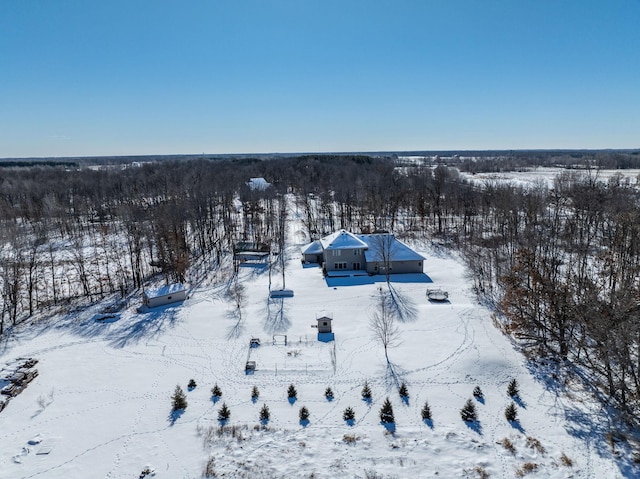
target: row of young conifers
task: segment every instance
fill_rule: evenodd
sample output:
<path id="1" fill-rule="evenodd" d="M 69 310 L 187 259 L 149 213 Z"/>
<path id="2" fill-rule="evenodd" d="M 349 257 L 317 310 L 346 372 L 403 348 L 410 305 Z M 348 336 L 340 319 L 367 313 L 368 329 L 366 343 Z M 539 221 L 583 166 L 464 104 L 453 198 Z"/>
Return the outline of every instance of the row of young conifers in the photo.
<path id="1" fill-rule="evenodd" d="M 479 185 L 462 178 L 457 168 L 439 161 L 431 164 L 399 163 L 397 158 L 313 155 L 297 157 L 265 159 L 202 159 L 149 161 L 141 164 L 117 163 L 92 167 L 87 163 L 3 168 L 0 183 L 0 289 L 2 296 L 0 335 L 36 315 L 51 315 L 70 304 L 98 301 L 116 295 L 129 298 L 149 282 L 189 280 L 195 282 L 210 274 L 232 274 L 231 255 L 235 242 L 243 240 L 282 246 L 287 215 L 295 215 L 303 227 L 288 241 L 305 242 L 341 228 L 363 233 L 382 230 L 394 231 L 400 238 L 459 250 L 468 263 L 478 295 L 496 307 L 496 323 L 508 334 L 513 335 L 533 358 L 545 358 L 562 371 L 583 372 L 586 379 L 630 417 L 640 409 L 640 209 L 638 185 L 617 175 L 603 182 L 595 170 L 569 170 L 558 176 L 552 186 L 540 183 L 531 188 L 502 183 Z M 254 190 L 247 184 L 251 177 L 264 177 L 272 186 Z"/>

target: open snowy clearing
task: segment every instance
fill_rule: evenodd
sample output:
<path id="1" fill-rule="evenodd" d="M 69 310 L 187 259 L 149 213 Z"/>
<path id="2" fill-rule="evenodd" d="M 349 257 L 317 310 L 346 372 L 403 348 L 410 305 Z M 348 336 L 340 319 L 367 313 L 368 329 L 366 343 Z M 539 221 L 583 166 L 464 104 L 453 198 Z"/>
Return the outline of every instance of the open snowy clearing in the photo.
<path id="1" fill-rule="evenodd" d="M 627 451 L 614 455 L 604 439 L 611 426 L 602 411 L 585 396 L 566 397 L 553 383 L 544 384 L 506 338 L 492 326 L 491 312 L 479 304 L 469 289 L 463 266 L 457 259 L 424 247 L 425 275 L 412 283 L 400 275 L 391 278 L 394 291 L 416 315 L 399 324 L 400 344 L 388 350 L 393 369 L 409 388 L 409 401 L 403 403 L 385 360 L 383 348 L 370 331 L 369 322 L 378 288 L 387 289 L 385 277 L 333 279 L 328 285 L 318 268 L 301 267 L 297 245 L 290 247 L 285 286 L 295 291 L 294 297 L 269 300 L 269 271 L 259 267 L 241 267 L 239 275 L 247 296 L 240 321 L 225 293 L 227 283 L 194 286 L 187 301 L 139 314 L 134 303 L 110 321 L 96 321 L 97 308 L 59 318 L 15 336 L 2 346 L 0 366 L 18 357 L 37 357 L 39 376 L 0 413 L 0 478 L 34 478 L 138 477 L 147 465 L 163 478 L 200 478 L 209 457 L 219 477 L 277 478 L 306 477 L 327 478 L 364 477 L 375 472 L 381 477 L 480 477 L 483 471 L 496 478 L 513 478 L 519 470 L 528 477 L 575 478 L 638 477 Z M 475 401 L 479 422 L 467 427 L 459 412 L 477 384 L 483 389 L 484 401 Z M 511 401 L 505 390 L 514 377 L 521 387 L 517 424 L 505 421 L 504 410 Z M 321 314 L 333 317 L 334 342 L 318 342 L 312 325 Z M 395 411 L 396 429 L 392 435 L 380 424 L 379 409 L 388 396 Z M 187 394 L 188 406 L 182 415 L 172 418 L 170 398 L 177 383 Z M 449 292 L 449 302 L 429 302 L 425 296 L 427 287 L 440 287 Z M 231 409 L 228 431 L 218 433 L 217 412 L 223 402 Z M 267 426 L 257 429 L 259 411 L 265 403 L 272 414 Z M 369 405 L 359 396 L 365 380 L 372 387 L 373 399 Z M 311 413 L 307 426 L 300 425 L 297 411 L 305 405 Z M 347 425 L 341 415 L 348 406 L 355 410 L 355 425 Z M 422 421 L 420 411 L 427 400 L 433 415 L 432 423 Z M 287 387 L 294 383 L 298 393 L 296 401 L 287 400 Z M 216 383 L 223 395 L 215 404 L 210 391 Z M 246 361 L 256 361 L 256 372 L 245 375 Z M 334 399 L 328 402 L 323 395 L 327 385 L 333 389 Z M 249 349 L 250 338 L 261 338 L 261 347 Z M 252 386 L 258 386 L 260 399 L 251 401 Z M 187 382 L 193 377 L 198 386 L 187 393 Z M 282 287 L 274 272 L 272 288 Z M 510 439 L 514 451 L 503 447 Z"/>

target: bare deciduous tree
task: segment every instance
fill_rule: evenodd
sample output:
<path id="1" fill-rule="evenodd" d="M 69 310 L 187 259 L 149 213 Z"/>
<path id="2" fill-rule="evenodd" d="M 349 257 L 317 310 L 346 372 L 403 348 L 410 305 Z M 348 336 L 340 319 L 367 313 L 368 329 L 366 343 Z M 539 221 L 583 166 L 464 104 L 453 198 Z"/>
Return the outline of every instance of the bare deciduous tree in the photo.
<path id="1" fill-rule="evenodd" d="M 390 364 L 388 353 L 388 349 L 398 345 L 400 341 L 400 332 L 396 323 L 396 319 L 393 313 L 394 310 L 389 303 L 389 295 L 381 288 L 379 288 L 375 308 L 371 314 L 369 327 L 375 338 L 383 345 L 386 361 Z"/>

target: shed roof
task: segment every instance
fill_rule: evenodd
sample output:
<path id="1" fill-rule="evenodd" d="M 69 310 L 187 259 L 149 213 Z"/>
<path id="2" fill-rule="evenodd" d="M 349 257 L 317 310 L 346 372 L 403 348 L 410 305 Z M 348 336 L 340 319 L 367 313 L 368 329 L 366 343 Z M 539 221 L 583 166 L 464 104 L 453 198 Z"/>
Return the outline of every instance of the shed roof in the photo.
<path id="1" fill-rule="evenodd" d="M 368 248 L 365 252 L 365 259 L 367 262 L 384 261 L 383 248 L 387 248 L 390 255 L 389 261 L 407 261 L 424 260 L 424 257 L 416 252 L 400 241 L 393 235 L 393 234 L 387 233 L 382 234 L 359 235 L 360 239 L 367 244 Z"/>
<path id="2" fill-rule="evenodd" d="M 158 288 L 145 290 L 145 293 L 148 298 L 152 298 L 159 297 L 178 292 L 186 290 L 186 285 L 179 283 L 173 283 L 175 284 L 171 284 Z"/>
<path id="3" fill-rule="evenodd" d="M 355 235 L 343 229 L 338 231 L 321 239 L 320 241 L 324 250 L 348 249 L 361 248 L 367 249 L 367 243 L 366 243 Z"/>

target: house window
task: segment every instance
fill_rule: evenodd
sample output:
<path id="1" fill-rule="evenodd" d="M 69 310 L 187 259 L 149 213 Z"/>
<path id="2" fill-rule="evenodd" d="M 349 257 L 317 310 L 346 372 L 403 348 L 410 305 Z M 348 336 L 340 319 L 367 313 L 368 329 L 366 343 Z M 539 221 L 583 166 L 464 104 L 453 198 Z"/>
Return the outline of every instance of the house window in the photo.
<path id="1" fill-rule="evenodd" d="M 359 270 L 361 269 L 361 265 L 360 262 L 354 262 L 353 265 L 353 270 Z"/>
<path id="2" fill-rule="evenodd" d="M 418 262 L 418 266 L 421 267 L 422 267 L 422 262 Z"/>
<path id="3" fill-rule="evenodd" d="M 343 269 L 347 269 L 347 263 L 345 262 L 338 262 L 334 263 L 334 269 L 338 270 Z"/>
<path id="4" fill-rule="evenodd" d="M 172 298 L 172 296 L 168 296 L 167 299 L 167 300 L 171 300 Z"/>

